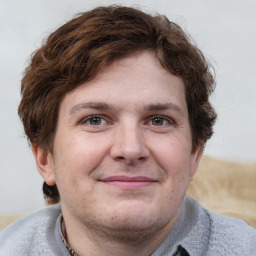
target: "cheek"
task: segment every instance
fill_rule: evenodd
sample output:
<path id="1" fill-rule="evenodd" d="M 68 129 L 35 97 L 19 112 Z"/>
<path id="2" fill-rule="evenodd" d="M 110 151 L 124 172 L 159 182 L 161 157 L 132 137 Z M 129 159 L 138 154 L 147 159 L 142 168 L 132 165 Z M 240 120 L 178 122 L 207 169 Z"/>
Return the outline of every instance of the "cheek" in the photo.
<path id="1" fill-rule="evenodd" d="M 104 145 L 98 141 L 95 140 L 81 135 L 81 136 L 72 137 L 70 136 L 68 140 L 66 135 L 65 140 L 58 140 L 55 145 L 54 166 L 55 175 L 56 179 L 56 183 L 62 198 L 62 201 L 68 204 L 71 204 L 73 199 L 78 203 L 84 196 L 91 194 L 94 187 L 94 181 L 90 177 L 91 173 L 99 166 L 106 154 L 106 145 Z"/>
<path id="2" fill-rule="evenodd" d="M 87 174 L 88 175 L 99 165 L 105 156 L 108 149 L 107 142 L 108 141 L 100 139 L 95 136 L 88 136 L 84 132 L 80 132 L 73 134 L 73 136 L 63 136 L 64 140 L 56 140 L 55 148 L 55 152 L 54 156 L 56 169 L 61 171 L 62 173 L 66 172 L 66 175 L 75 177 L 76 176 Z"/>
<path id="3" fill-rule="evenodd" d="M 170 141 L 165 141 L 162 145 L 161 149 L 158 149 L 155 158 L 157 162 L 166 173 L 167 174 L 167 178 L 165 183 L 164 195 L 169 204 L 166 205 L 167 208 L 172 208 L 175 204 L 177 208 L 182 201 L 186 192 L 190 177 L 190 166 L 191 156 L 190 152 L 178 138 L 173 138 L 171 143 Z"/>
<path id="4" fill-rule="evenodd" d="M 191 154 L 190 151 L 190 144 L 186 143 L 185 140 L 177 136 L 171 135 L 171 136 L 163 138 L 163 140 L 159 140 L 157 144 L 156 142 L 154 148 L 152 151 L 153 154 L 155 159 L 160 166 L 167 172 L 168 176 L 185 176 L 189 173 L 190 161 Z"/>

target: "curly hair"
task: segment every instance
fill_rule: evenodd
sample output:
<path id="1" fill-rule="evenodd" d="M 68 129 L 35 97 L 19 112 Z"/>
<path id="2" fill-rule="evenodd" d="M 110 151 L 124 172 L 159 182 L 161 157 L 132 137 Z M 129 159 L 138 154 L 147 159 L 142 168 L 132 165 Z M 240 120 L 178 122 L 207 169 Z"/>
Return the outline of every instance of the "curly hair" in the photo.
<path id="1" fill-rule="evenodd" d="M 214 90 L 215 84 L 211 66 L 198 48 L 180 26 L 168 20 L 165 16 L 148 14 L 140 10 L 129 7 L 119 6 L 108 6 L 106 7 L 99 7 L 79 15 L 63 25 L 50 35 L 40 48 L 32 55 L 31 60 L 24 73 L 21 85 L 21 92 L 22 98 L 18 110 L 19 115 L 23 123 L 26 135 L 31 144 L 36 144 L 42 146 L 48 151 L 52 152 L 54 134 L 57 125 L 59 105 L 65 94 L 83 83 L 92 80 L 103 69 L 116 60 L 143 50 L 153 51 L 163 67 L 171 73 L 182 78 L 185 85 L 185 93 L 191 129 L 193 149 L 196 149 L 199 143 L 204 143 L 211 137 L 216 118 L 216 114 L 209 101 L 209 97 Z M 49 186 L 44 182 L 43 191 L 46 199 L 50 202 L 56 202 L 60 200 L 57 185 Z"/>

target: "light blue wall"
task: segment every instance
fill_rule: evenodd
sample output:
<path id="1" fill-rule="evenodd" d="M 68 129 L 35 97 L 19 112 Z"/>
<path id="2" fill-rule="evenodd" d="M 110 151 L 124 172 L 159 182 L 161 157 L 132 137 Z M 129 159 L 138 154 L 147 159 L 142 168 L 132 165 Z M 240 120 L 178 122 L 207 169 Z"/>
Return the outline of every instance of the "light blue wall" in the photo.
<path id="1" fill-rule="evenodd" d="M 43 206 L 43 202 L 41 190 L 42 179 L 37 172 L 32 158 L 32 154 L 23 135 L 21 124 L 17 116 L 17 108 L 20 98 L 19 94 L 20 80 L 30 54 L 39 46 L 42 39 L 48 34 L 74 14 L 81 11 L 86 10 L 99 4 L 125 4 L 139 6 L 148 11 L 154 12 L 154 10 L 166 15 L 187 30 L 214 65 L 217 73 L 217 89 L 212 101 L 217 110 L 219 117 L 215 129 L 215 134 L 206 149 L 206 153 L 217 157 L 256 162 L 256 153 L 255 149 L 256 139 L 256 66 L 255 62 L 256 56 L 256 14 L 256 1 L 250 0 L 178 0 L 126 1 L 46 0 L 42 1 L 32 0 L 0 0 L 0 121 L 0 213 L 11 213 L 23 211 L 29 211 Z"/>

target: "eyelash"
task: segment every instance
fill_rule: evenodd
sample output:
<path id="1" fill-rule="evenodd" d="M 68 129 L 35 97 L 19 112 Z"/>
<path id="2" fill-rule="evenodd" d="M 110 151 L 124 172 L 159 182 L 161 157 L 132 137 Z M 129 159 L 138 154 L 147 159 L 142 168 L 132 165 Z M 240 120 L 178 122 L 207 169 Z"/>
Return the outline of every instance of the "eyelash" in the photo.
<path id="1" fill-rule="evenodd" d="M 148 124 L 153 121 L 153 120 L 158 118 L 162 120 L 164 122 L 166 122 L 166 124 L 155 125 L 153 126 L 160 127 L 164 127 L 168 125 L 175 125 L 175 123 L 173 119 L 160 115 L 153 115 L 155 116 L 151 116 L 149 121 L 146 123 Z"/>
<path id="2" fill-rule="evenodd" d="M 167 117 L 159 115 L 153 115 L 155 116 L 151 116 L 147 119 L 150 120 L 146 122 L 146 125 L 152 125 L 158 127 L 164 127 L 168 125 L 175 125 L 175 122 L 171 119 Z M 97 126 L 104 125 L 110 122 L 107 121 L 105 117 L 103 117 L 100 115 L 92 115 L 82 119 L 79 123 L 82 124 L 86 124 L 92 126 Z M 100 122 L 101 123 L 97 124 L 87 123 L 88 122 L 93 121 L 93 118 L 98 118 Z M 161 119 L 159 120 L 163 122 L 163 124 L 159 124 L 159 125 L 151 123 L 152 121 L 153 123 L 154 119 Z M 103 124 L 102 125 L 102 121 L 105 121 L 105 123 Z"/>
<path id="3" fill-rule="evenodd" d="M 106 120 L 107 119 L 99 115 L 90 115 L 92 116 L 87 116 L 87 117 L 82 119 L 79 123 L 82 124 L 86 124 L 86 123 L 93 120 L 93 118 L 97 118 L 100 119 L 101 122 L 104 120 L 106 123 L 110 123 Z M 88 123 L 88 125 L 93 126 L 99 126 L 103 124 L 99 123 L 101 124 L 96 125 L 90 124 Z"/>

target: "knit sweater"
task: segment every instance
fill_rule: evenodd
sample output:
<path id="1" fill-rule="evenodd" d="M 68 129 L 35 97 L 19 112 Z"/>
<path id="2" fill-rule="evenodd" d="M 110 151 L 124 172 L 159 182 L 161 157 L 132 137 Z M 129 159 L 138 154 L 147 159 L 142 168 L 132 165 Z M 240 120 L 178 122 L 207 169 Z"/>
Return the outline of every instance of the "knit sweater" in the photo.
<path id="1" fill-rule="evenodd" d="M 168 256 L 179 255 L 202 256 L 256 256 L 256 230 L 249 226 L 244 222 L 237 219 L 221 216 L 210 212 L 203 208 L 200 204 L 190 197 L 186 196 L 183 203 L 179 217 L 172 231 L 151 256 Z M 61 238 L 60 231 L 60 224 L 61 208 L 59 204 L 47 207 L 42 210 L 24 218 L 16 222 L 8 227 L 0 233 L 0 256 L 39 256 L 44 255 L 51 256 L 62 255 L 66 256 L 70 255 Z"/>

